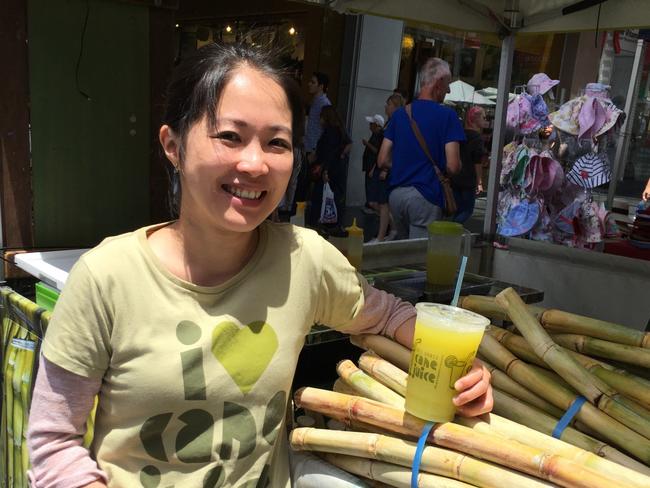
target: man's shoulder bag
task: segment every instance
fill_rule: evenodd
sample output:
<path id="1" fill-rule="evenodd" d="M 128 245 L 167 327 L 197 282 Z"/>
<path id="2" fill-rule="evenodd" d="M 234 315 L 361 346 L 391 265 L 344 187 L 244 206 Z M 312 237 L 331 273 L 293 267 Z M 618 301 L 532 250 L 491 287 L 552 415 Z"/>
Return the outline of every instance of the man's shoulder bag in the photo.
<path id="1" fill-rule="evenodd" d="M 418 142 L 425 154 L 432 164 L 442 188 L 444 201 L 444 211 L 445 215 L 450 216 L 455 214 L 457 210 L 457 206 L 449 177 L 442 173 L 432 157 L 425 140 L 422 135 L 416 122 L 412 116 L 412 108 L 410 103 L 405 108 L 407 115 L 408 115 L 411 127 Z"/>

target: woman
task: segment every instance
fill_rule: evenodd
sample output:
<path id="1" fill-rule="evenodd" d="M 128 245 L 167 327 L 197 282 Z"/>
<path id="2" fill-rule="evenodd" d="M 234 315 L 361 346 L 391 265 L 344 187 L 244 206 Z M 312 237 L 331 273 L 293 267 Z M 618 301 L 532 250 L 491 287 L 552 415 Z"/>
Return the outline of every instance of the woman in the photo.
<path id="1" fill-rule="evenodd" d="M 298 89 L 270 63 L 270 55 L 254 48 L 208 45 L 178 67 L 170 85 L 164 122 L 159 132 L 161 145 L 180 182 L 179 219 L 107 239 L 82 257 L 71 272 L 52 317 L 44 343 L 33 397 L 28 438 L 32 468 L 30 476 L 32 487 L 235 486 L 288 486 L 286 438 L 281 429 L 298 355 L 311 325 L 316 321 L 346 332 L 381 333 L 410 346 L 415 318 L 412 307 L 368 286 L 339 252 L 311 230 L 265 221 L 282 198 L 293 170 L 292 148 L 301 140 L 303 117 Z M 480 364 L 457 383 L 459 411 L 473 416 L 491 409 L 489 375 Z M 97 394 L 98 402 L 93 443 L 89 452 L 81 446 L 84 424 Z"/>
<path id="2" fill-rule="evenodd" d="M 474 210 L 476 195 L 483 193 L 482 170 L 482 161 L 485 151 L 481 133 L 483 129 L 489 126 L 484 109 L 478 106 L 472 106 L 467 112 L 465 119 L 465 134 L 466 140 L 460 144 L 461 168 L 460 172 L 452 177 L 452 186 L 457 207 L 457 211 L 452 220 L 462 224 L 470 218 Z"/>
<path id="3" fill-rule="evenodd" d="M 397 232 L 393 229 L 388 233 L 389 224 L 393 227 L 393 221 L 390 213 L 388 201 L 388 169 L 381 169 L 377 166 L 375 158 L 375 165 L 370 171 L 371 184 L 370 184 L 372 199 L 377 205 L 380 219 L 377 237 L 369 242 L 381 242 L 385 240 L 393 240 L 396 236 Z M 398 109 L 404 105 L 404 99 L 400 93 L 392 93 L 385 102 L 385 112 L 387 116 L 387 120 L 382 130 L 382 141 L 383 139 L 383 129 L 388 127 L 392 114 Z"/>
<path id="4" fill-rule="evenodd" d="M 351 146 L 351 141 L 338 114 L 333 106 L 326 106 L 321 110 L 320 121 L 323 131 L 318 141 L 314 155 L 316 164 L 320 164 L 322 171 L 322 179 L 315 184 L 312 195 L 311 212 L 311 224 L 313 225 L 319 222 L 321 209 L 324 183 L 329 183 L 333 193 L 337 209 L 337 221 L 326 227 L 328 233 L 335 236 L 341 236 L 344 232 L 339 224 L 343 221 L 343 213 L 345 209 L 345 198 L 347 182 L 348 153 Z"/>

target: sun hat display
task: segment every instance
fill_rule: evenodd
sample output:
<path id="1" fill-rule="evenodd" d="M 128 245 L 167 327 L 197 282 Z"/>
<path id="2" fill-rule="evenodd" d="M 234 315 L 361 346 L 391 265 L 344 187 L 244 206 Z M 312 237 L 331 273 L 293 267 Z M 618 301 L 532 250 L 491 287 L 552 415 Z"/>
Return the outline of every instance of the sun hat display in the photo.
<path id="1" fill-rule="evenodd" d="M 515 129 L 522 134 L 531 134 L 550 124 L 547 104 L 541 94 L 531 95 L 527 93 L 520 93 L 508 105 L 506 119 L 507 126 Z"/>
<path id="2" fill-rule="evenodd" d="M 554 191 L 561 186 L 564 175 L 561 165 L 555 160 L 549 151 L 545 151 L 541 154 L 532 156 L 530 161 L 526 169 L 526 189 L 529 195 L 533 195 L 542 192 Z"/>
<path id="3" fill-rule="evenodd" d="M 585 87 L 585 95 L 587 96 L 601 98 L 605 98 L 609 99 L 609 92 L 612 86 L 599 83 L 588 83 Z"/>
<path id="4" fill-rule="evenodd" d="M 607 96 L 606 85 L 590 84 L 599 86 L 593 86 L 585 92 L 592 95 L 586 94 L 568 101 L 557 110 L 548 116 L 551 123 L 557 128 L 564 132 L 584 138 L 594 138 L 602 135 L 624 120 L 624 114 Z"/>
<path id="5" fill-rule="evenodd" d="M 561 210 L 556 217 L 554 221 L 555 228 L 561 232 L 572 236 L 576 234 L 577 217 L 580 209 L 581 201 L 579 200 L 575 200 Z"/>
<path id="6" fill-rule="evenodd" d="M 536 224 L 531 231 L 531 239 L 539 241 L 553 242 L 552 227 L 552 222 L 548 211 L 546 207 L 542 201 L 540 207 L 540 216 Z"/>
<path id="7" fill-rule="evenodd" d="M 523 186 L 525 183 L 526 170 L 530 160 L 530 158 L 536 154 L 534 151 L 523 145 L 522 145 L 520 150 L 515 154 L 516 160 L 516 164 L 510 176 L 510 183 L 517 186 Z"/>
<path id="8" fill-rule="evenodd" d="M 575 185 L 588 189 L 595 188 L 609 182 L 611 178 L 611 172 L 606 155 L 601 153 L 589 153 L 577 159 L 570 171 L 566 174 L 566 179 Z"/>
<path id="9" fill-rule="evenodd" d="M 497 226 L 501 225 L 505 220 L 511 208 L 516 205 L 521 201 L 520 195 L 511 189 L 500 191 L 497 203 Z"/>
<path id="10" fill-rule="evenodd" d="M 365 119 L 368 123 L 374 123 L 382 127 L 384 126 L 385 122 L 384 117 L 378 114 L 374 114 L 376 115 L 366 116 Z"/>
<path id="11" fill-rule="evenodd" d="M 559 80 L 554 80 L 550 78 L 547 74 L 543 73 L 537 73 L 531 77 L 527 84 L 527 90 L 529 94 L 534 95 L 543 95 L 559 83 Z"/>
<path id="12" fill-rule="evenodd" d="M 510 237 L 520 236 L 529 232 L 536 224 L 540 216 L 540 203 L 535 200 L 522 200 L 521 202 L 511 207 L 506 217 L 499 227 L 497 231 L 501 236 Z"/>
<path id="13" fill-rule="evenodd" d="M 515 167 L 517 163 L 517 154 L 521 148 L 516 143 L 512 142 L 504 147 L 502 160 L 503 160 L 501 172 L 500 177 L 500 184 L 505 185 L 509 181 L 510 175 Z"/>

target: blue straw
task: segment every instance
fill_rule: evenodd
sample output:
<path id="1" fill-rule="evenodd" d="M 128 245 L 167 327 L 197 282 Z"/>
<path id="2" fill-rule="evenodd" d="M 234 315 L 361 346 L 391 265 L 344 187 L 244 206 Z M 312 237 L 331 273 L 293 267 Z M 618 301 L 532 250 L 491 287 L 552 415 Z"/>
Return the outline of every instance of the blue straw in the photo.
<path id="1" fill-rule="evenodd" d="M 453 298 L 451 302 L 451 306 L 457 306 L 459 298 L 466 266 L 468 257 L 463 255 L 462 257 L 458 275 L 455 289 Z"/>

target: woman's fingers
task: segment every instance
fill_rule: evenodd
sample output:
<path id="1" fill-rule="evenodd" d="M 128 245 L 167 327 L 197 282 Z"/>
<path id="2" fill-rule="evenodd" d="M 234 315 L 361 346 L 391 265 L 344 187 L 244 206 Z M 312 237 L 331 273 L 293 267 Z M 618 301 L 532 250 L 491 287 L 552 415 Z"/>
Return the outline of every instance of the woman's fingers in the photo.
<path id="1" fill-rule="evenodd" d="M 457 408 L 457 413 L 462 416 L 467 417 L 474 417 L 491 411 L 493 407 L 493 402 L 492 387 L 488 385 L 488 388 L 485 394 L 476 399 Z"/>
<path id="2" fill-rule="evenodd" d="M 482 414 L 491 410 L 493 405 L 492 392 L 490 381 L 491 376 L 489 372 L 478 359 L 475 361 L 469 373 L 457 381 L 454 386 L 459 393 L 454 397 L 453 402 L 457 406 L 459 414 L 467 416 L 473 416 Z"/>
<path id="3" fill-rule="evenodd" d="M 460 378 L 455 382 L 454 387 L 457 391 L 461 392 L 471 387 L 475 384 L 482 380 L 486 375 L 488 383 L 490 379 L 490 374 L 488 370 L 484 367 L 481 361 L 475 358 L 471 370 L 464 376 Z"/>

